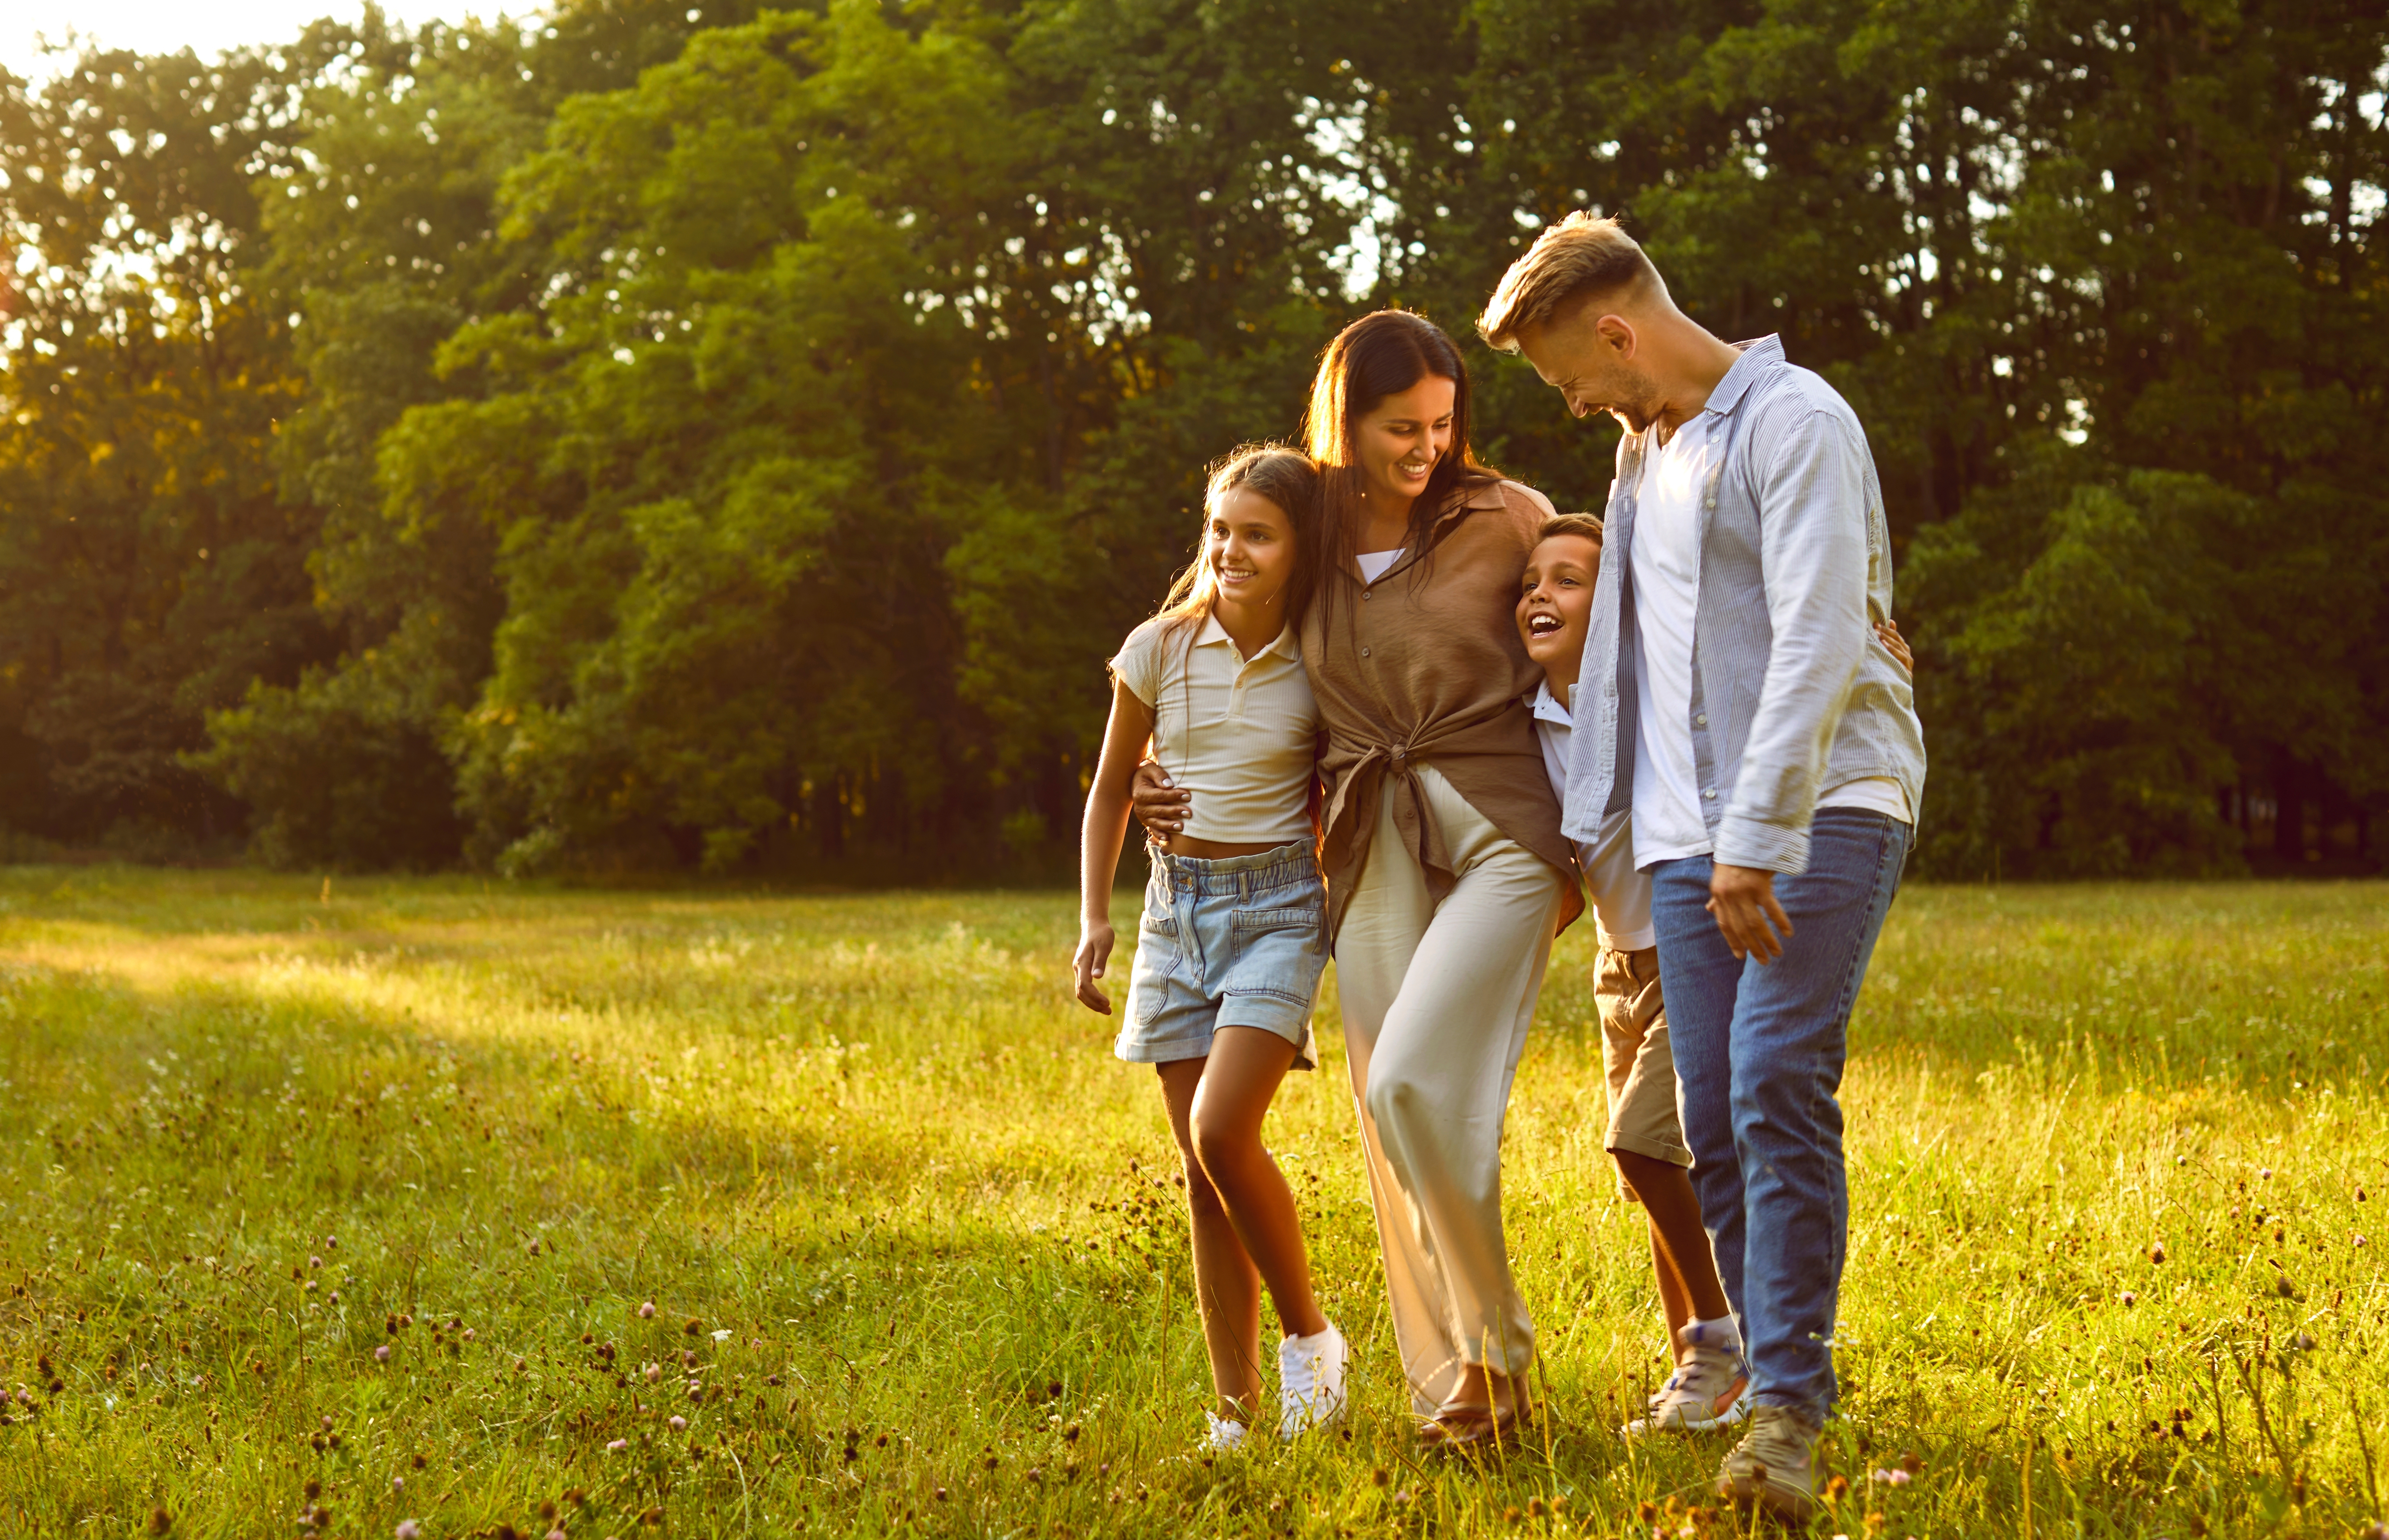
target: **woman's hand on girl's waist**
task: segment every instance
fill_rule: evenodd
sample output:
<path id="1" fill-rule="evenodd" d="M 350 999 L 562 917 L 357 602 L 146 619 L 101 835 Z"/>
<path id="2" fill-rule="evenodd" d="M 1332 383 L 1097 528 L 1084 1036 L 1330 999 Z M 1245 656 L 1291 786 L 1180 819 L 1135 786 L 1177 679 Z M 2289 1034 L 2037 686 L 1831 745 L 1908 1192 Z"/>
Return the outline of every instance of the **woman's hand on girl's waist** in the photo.
<path id="1" fill-rule="evenodd" d="M 1138 821 L 1153 835 L 1164 841 L 1172 853 L 1203 859 L 1213 859 L 1209 853 L 1178 849 L 1165 842 L 1180 834 L 1191 809 L 1191 793 L 1177 785 L 1157 762 L 1147 757 L 1139 764 L 1131 785 L 1131 805 Z M 1239 847 L 1233 853 L 1247 855 L 1264 846 L 1252 849 Z"/>

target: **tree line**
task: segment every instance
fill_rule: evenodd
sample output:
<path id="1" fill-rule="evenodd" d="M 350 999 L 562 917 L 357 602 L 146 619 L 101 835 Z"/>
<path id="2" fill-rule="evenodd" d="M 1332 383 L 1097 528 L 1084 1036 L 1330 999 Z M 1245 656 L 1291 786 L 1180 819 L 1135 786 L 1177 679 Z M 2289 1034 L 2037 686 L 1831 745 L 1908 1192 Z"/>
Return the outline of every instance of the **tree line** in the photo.
<path id="1" fill-rule="evenodd" d="M 1191 554 L 1203 465 L 1241 440 L 1292 436 L 1319 347 L 1364 309 L 1412 306 L 1464 341 L 1480 388 L 1480 454 L 1569 507 L 1600 507 L 1616 432 L 1569 422 L 1529 370 L 1469 340 L 1468 324 L 1499 274 L 1541 224 L 1580 206 L 1625 213 L 1693 315 L 1729 338 L 1775 332 L 1853 401 L 1883 471 L 1932 757 L 1919 866 L 1954 877 L 2188 872 L 2373 859 L 2371 816 L 2389 806 L 2389 477 L 2381 223 L 2389 175 L 2389 13 L 2344 0 L 2093 4 L 2081 0 L 842 0 L 775 12 L 738 0 L 568 0 L 527 24 L 331 23 L 211 60 L 84 49 L 45 81 L 0 78 L 0 819 L 21 845 L 335 868 L 977 872 L 1031 869 L 1068 844 L 1103 719 L 1103 660 Z"/>

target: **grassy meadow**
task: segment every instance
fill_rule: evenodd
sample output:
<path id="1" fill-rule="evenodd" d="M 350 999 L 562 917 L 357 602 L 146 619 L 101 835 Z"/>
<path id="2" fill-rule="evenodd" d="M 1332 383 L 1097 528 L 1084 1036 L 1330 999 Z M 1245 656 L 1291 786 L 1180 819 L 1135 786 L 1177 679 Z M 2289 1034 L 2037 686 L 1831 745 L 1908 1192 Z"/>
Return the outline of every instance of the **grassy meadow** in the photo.
<path id="1" fill-rule="evenodd" d="M 1734 1523 L 1705 1499 L 1720 1439 L 1626 1446 L 1612 1430 L 1661 1370 L 1646 1245 L 1603 1158 L 1588 924 L 1563 939 L 1511 1110 L 1506 1176 L 1513 1254 L 1542 1334 L 1547 1406 L 1529 1447 L 1479 1462 L 1420 1457 L 1404 1415 L 1328 988 L 1322 1073 L 1289 1082 L 1270 1136 L 1301 1195 L 1325 1300 L 1357 1347 L 1356 1413 L 1344 1431 L 1217 1462 L 1190 1456 L 1206 1394 L 1169 1144 L 1152 1076 L 1112 1061 L 1106 1025 L 1068 1003 L 1069 895 L 956 892 L 821 897 L 541 890 L 454 879 L 306 882 L 244 872 L 0 870 L 0 1534 L 238 1536 L 1046 1535 L 1726 1534 Z M 2352 1534 L 2380 1518 L 2388 1449 L 2389 1232 L 2389 885 L 1913 888 L 1899 899 L 1859 1012 L 1847 1084 L 1852 1217 L 1832 1463 L 1844 1479 L 1820 1536 Z"/>

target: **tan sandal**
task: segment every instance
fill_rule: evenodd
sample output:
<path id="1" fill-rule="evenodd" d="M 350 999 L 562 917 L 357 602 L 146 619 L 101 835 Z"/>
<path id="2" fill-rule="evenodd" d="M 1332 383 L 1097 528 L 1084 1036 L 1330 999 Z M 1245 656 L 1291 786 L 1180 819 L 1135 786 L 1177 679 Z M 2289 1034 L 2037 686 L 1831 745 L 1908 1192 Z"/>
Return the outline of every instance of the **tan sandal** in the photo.
<path id="1" fill-rule="evenodd" d="M 1429 1449 L 1470 1450 L 1520 1442 L 1530 1419 L 1516 1406 L 1497 1407 L 1485 1404 L 1452 1404 L 1440 1408 L 1434 1418 L 1422 1425 L 1419 1434 L 1421 1445 Z"/>

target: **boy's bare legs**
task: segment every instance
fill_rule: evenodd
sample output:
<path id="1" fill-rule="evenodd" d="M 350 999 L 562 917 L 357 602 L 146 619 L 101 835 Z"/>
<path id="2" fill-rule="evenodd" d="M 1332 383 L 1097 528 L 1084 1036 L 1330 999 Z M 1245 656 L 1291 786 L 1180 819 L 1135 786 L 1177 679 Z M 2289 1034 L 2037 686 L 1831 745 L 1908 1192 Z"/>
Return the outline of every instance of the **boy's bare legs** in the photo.
<path id="1" fill-rule="evenodd" d="M 1716 1320 L 1729 1315 L 1730 1308 L 1719 1281 L 1696 1197 L 1686 1171 L 1671 1163 L 1623 1150 L 1611 1151 L 1622 1177 L 1642 1203 L 1650 1226 L 1659 1290 L 1673 1344 L 1681 1327 L 1690 1319 Z"/>
<path id="2" fill-rule="evenodd" d="M 1191 1113 L 1201 1085 L 1206 1060 L 1168 1062 L 1158 1067 L 1173 1133 L 1181 1151 L 1190 1215 L 1195 1290 L 1218 1403 L 1215 1414 L 1224 1419 L 1248 1424 L 1261 1400 L 1258 1352 L 1259 1275 L 1228 1215 L 1226 1204 L 1206 1174 L 1195 1152 Z"/>
<path id="3" fill-rule="evenodd" d="M 1285 1333 L 1309 1336 L 1327 1325 L 1315 1304 L 1305 1246 L 1292 1194 L 1259 1138 L 1262 1119 L 1297 1050 L 1285 1038 L 1261 1029 L 1230 1026 L 1217 1032 L 1208 1059 L 1173 1062 L 1158 1067 L 1186 1178 L 1198 1300 L 1221 1419 L 1248 1423 L 1260 1404 L 1259 1288 L 1266 1282 Z"/>
<path id="4" fill-rule="evenodd" d="M 1315 1304 L 1306 1247 L 1292 1193 L 1261 1139 L 1261 1123 L 1297 1051 L 1295 1045 L 1277 1034 L 1256 1027 L 1226 1026 L 1217 1032 L 1191 1108 L 1193 1146 L 1209 1183 L 1220 1193 L 1247 1258 L 1268 1288 L 1284 1334 L 1307 1336 L 1323 1330 L 1327 1323 Z"/>

